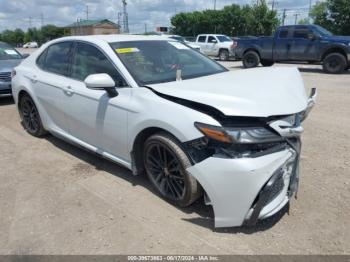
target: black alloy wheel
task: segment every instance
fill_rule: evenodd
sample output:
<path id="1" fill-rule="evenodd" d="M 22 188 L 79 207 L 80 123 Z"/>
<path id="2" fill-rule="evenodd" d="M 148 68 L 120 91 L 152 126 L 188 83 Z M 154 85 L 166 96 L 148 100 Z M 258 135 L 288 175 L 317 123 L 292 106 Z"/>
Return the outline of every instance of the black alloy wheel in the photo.
<path id="1" fill-rule="evenodd" d="M 194 202 L 201 194 L 201 188 L 195 179 L 186 172 L 187 167 L 191 166 L 189 160 L 175 139 L 165 134 L 157 134 L 147 139 L 144 149 L 144 166 L 147 174 L 151 182 L 157 191 L 165 198 L 182 207 L 187 206 Z"/>
<path id="2" fill-rule="evenodd" d="M 19 105 L 21 120 L 22 118 L 22 123 L 24 127 L 28 133 L 34 136 L 39 137 L 45 134 L 45 131 L 42 125 L 42 124 L 39 113 L 33 101 L 28 95 L 25 95 L 21 97 L 20 102 L 20 107 Z"/>

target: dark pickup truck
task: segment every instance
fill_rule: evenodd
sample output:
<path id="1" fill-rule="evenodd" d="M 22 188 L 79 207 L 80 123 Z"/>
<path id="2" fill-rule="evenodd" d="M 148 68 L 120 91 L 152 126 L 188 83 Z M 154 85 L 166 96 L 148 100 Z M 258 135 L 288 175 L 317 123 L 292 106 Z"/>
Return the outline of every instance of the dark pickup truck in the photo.
<path id="1" fill-rule="evenodd" d="M 322 27 L 315 25 L 297 25 L 293 26 L 280 26 L 272 37 L 259 37 L 239 39 L 235 52 L 237 58 L 242 60 L 245 68 L 257 67 L 260 63 L 264 66 L 271 66 L 276 62 L 287 62 L 291 61 L 296 62 L 319 63 L 323 65 L 323 70 L 328 73 L 341 73 L 350 67 L 350 36 L 335 36 Z"/>

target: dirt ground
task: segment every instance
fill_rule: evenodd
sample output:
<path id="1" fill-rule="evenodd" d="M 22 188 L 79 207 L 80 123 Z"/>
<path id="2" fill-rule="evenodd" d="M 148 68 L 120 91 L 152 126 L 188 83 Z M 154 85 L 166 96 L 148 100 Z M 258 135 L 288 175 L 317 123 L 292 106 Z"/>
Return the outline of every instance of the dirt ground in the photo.
<path id="1" fill-rule="evenodd" d="M 145 177 L 135 177 L 127 170 L 114 164 L 51 136 L 39 139 L 30 136 L 21 127 L 18 114 L 11 98 L 0 98 L 0 254 L 350 254 L 350 72 L 342 75 L 324 75 L 317 66 L 299 66 L 307 88 L 318 87 L 318 98 L 317 105 L 304 125 L 303 150 L 301 161 L 301 183 L 297 201 L 293 200 L 288 208 L 276 216 L 252 228 L 243 227 L 214 230 L 212 209 L 199 201 L 189 208 L 179 209 L 162 200 L 151 188 Z M 241 70 L 241 62 L 224 63 L 231 70 Z"/>

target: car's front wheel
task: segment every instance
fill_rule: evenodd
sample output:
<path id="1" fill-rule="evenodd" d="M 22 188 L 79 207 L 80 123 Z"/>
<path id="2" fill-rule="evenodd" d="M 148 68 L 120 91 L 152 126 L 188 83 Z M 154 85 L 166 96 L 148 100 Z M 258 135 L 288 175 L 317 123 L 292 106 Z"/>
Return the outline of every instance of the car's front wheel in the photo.
<path id="1" fill-rule="evenodd" d="M 36 106 L 35 106 L 34 102 L 30 96 L 26 94 L 22 96 L 21 97 L 19 101 L 19 106 L 20 118 L 21 116 L 23 126 L 28 133 L 34 136 L 39 137 L 43 136 L 46 132 L 42 124 L 40 116 Z"/>
<path id="2" fill-rule="evenodd" d="M 171 136 L 165 133 L 160 133 L 152 136 L 147 139 L 144 146 L 144 153 L 143 157 L 145 170 L 151 182 L 160 195 L 166 199 L 181 207 L 188 206 L 201 196 L 202 190 L 199 184 L 194 177 L 187 173 L 186 168 L 190 167 L 191 165 L 190 161 L 177 140 Z"/>
<path id="3" fill-rule="evenodd" d="M 326 73 L 335 74 L 339 74 L 343 72 L 346 69 L 347 63 L 345 58 L 342 54 L 338 53 L 330 53 L 332 54 L 327 55 L 323 61 L 323 69 Z"/>

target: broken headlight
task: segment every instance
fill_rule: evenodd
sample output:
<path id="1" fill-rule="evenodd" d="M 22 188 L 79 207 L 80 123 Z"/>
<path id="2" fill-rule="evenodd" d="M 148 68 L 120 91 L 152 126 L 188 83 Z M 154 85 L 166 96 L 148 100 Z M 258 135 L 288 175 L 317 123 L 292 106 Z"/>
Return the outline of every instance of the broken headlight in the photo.
<path id="1" fill-rule="evenodd" d="M 267 143 L 271 142 L 280 141 L 282 140 L 281 136 L 268 129 L 264 127 L 238 127 L 240 128 L 214 126 L 206 124 L 196 122 L 195 126 L 207 137 L 214 140 L 226 143 L 245 144 Z"/>

